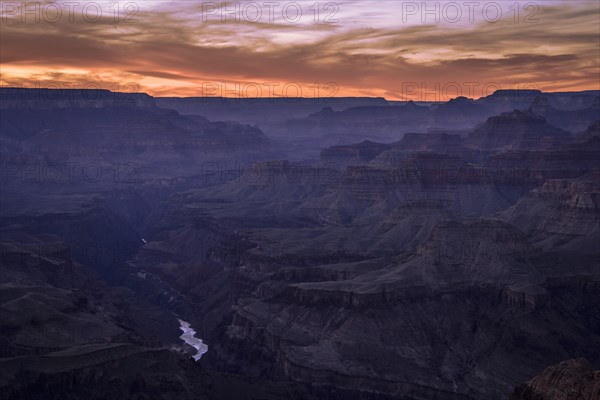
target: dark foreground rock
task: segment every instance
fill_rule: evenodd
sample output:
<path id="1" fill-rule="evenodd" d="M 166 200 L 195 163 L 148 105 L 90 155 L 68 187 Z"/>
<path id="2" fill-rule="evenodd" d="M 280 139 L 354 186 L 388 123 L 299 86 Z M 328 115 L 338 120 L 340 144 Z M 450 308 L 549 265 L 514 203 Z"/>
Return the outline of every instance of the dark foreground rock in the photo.
<path id="1" fill-rule="evenodd" d="M 548 368 L 541 374 L 518 387 L 512 396 L 512 400 L 595 400 L 600 399 L 600 371 L 594 371 L 590 363 L 583 358 L 571 360 L 565 361 L 557 365 Z"/>

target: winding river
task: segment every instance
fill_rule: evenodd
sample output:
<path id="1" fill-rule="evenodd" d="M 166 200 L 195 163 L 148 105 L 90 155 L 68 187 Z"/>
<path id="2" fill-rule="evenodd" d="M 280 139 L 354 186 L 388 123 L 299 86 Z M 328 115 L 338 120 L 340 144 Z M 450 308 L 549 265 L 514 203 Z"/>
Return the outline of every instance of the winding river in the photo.
<path id="1" fill-rule="evenodd" d="M 192 356 L 196 362 L 201 359 L 202 355 L 208 351 L 208 346 L 199 338 L 195 337 L 196 331 L 192 328 L 188 322 L 179 319 L 180 327 L 183 333 L 180 337 L 185 343 L 191 346 L 197 350 L 196 354 Z"/>

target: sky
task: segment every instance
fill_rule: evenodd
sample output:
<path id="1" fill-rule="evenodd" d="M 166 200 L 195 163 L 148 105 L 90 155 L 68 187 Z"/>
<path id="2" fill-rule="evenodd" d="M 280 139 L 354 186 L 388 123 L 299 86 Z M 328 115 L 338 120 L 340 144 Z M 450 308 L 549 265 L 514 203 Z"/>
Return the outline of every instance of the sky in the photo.
<path id="1" fill-rule="evenodd" d="M 52 1 L 30 2 L 1 0 L 0 8 L 0 85 L 7 86 L 64 88 L 102 88 L 126 92 L 145 92 L 157 96 L 294 97 L 377 96 L 398 100 L 443 101 L 460 95 L 477 98 L 499 89 L 536 89 L 548 91 L 600 90 L 600 0 L 476 1 L 367 1 L 243 1 L 226 3 L 191 1 Z"/>

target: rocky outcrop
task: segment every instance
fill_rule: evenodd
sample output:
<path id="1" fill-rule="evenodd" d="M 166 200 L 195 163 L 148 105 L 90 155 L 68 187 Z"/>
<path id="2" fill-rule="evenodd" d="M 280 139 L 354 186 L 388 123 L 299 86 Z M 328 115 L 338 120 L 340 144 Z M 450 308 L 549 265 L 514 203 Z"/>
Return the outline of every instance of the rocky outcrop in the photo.
<path id="1" fill-rule="evenodd" d="M 597 120 L 589 126 L 588 126 L 586 130 L 578 135 L 577 136 L 577 140 L 580 142 L 584 143 L 596 137 L 600 137 L 600 120 Z"/>
<path id="2" fill-rule="evenodd" d="M 471 128 L 477 123 L 484 120 L 495 113 L 494 109 L 486 104 L 461 96 L 456 98 L 452 99 L 447 102 L 432 106 L 434 113 L 435 125 L 443 129 L 447 129 L 451 127 L 455 129 L 467 129 Z"/>
<path id="3" fill-rule="evenodd" d="M 73 261 L 70 248 L 60 243 L 42 243 L 38 239 L 31 243 L 0 243 L 0 368 L 0 391 L 6 400 L 54 398 L 59 392 L 61 398 L 78 399 L 224 399 L 231 398 L 228 393 L 233 392 L 237 399 L 261 398 L 272 400 L 313 398 L 309 390 L 301 385 L 271 382 L 261 379 L 252 379 L 211 371 L 195 363 L 178 343 L 177 321 L 173 314 L 143 300 L 128 289 L 110 287 L 85 267 Z"/>
<path id="4" fill-rule="evenodd" d="M 539 188 L 535 189 L 513 206 L 502 213 L 502 217 L 509 221 L 530 235 L 544 247 L 548 249 L 562 248 L 585 253 L 597 253 L 598 249 L 596 240 L 600 237 L 599 227 L 600 223 L 600 191 L 598 170 L 576 179 L 560 179 L 548 180 Z"/>
<path id="5" fill-rule="evenodd" d="M 31 243 L 32 238 L 41 236 L 65 243 L 69 246 L 72 258 L 103 276 L 108 276 L 142 244 L 140 236 L 132 225 L 126 221 L 133 215 L 118 215 L 105 200 L 93 195 L 66 195 L 57 197 L 51 196 L 29 196 L 32 203 L 27 209 L 18 202 L 18 196 L 14 193 L 12 201 L 6 201 L 0 216 L 0 226 L 3 226 L 3 240 L 21 242 Z"/>
<path id="6" fill-rule="evenodd" d="M 467 142 L 468 146 L 484 150 L 534 149 L 538 150 L 542 147 L 550 147 L 559 143 L 564 143 L 564 139 L 569 138 L 569 133 L 548 124 L 544 118 L 528 111 L 523 111 L 515 110 L 508 113 L 504 113 L 500 116 L 490 117 L 485 124 L 479 127 L 470 133 Z"/>
<path id="7" fill-rule="evenodd" d="M 524 185 L 531 184 L 537 186 L 541 185 L 548 179 L 571 179 L 579 177 L 591 171 L 600 169 L 600 138 L 593 136 L 590 140 L 581 141 L 575 140 L 567 144 L 538 151 L 524 150 L 508 151 L 493 155 L 483 164 L 483 169 L 489 172 L 489 175 L 498 178 L 512 176 L 516 182 Z"/>
<path id="8" fill-rule="evenodd" d="M 599 117 L 600 109 L 599 96 L 584 95 L 580 96 L 572 96 L 566 104 L 557 104 L 553 106 L 548 98 L 542 97 L 536 97 L 528 110 L 547 119 L 549 123 L 554 126 L 574 132 L 578 132 L 584 129 L 591 123 Z"/>
<path id="9" fill-rule="evenodd" d="M 557 365 L 548 368 L 539 375 L 525 383 L 517 387 L 511 399 L 514 400 L 595 400 L 600 398 L 600 371 L 594 371 L 590 363 L 584 357 L 572 360 L 564 361 Z"/>
<path id="10" fill-rule="evenodd" d="M 513 349 L 524 345 L 529 329 L 547 333 L 536 343 L 547 349 L 554 348 L 560 340 L 551 330 L 556 328 L 568 336 L 566 325 L 557 326 L 548 320 L 544 322 L 535 315 L 552 315 L 551 320 L 576 303 L 581 307 L 589 296 L 598 297 L 598 280 L 582 276 L 565 280 L 556 276 L 564 273 L 569 260 L 547 259 L 528 243 L 526 236 L 507 223 L 495 220 L 476 220 L 464 223 L 448 222 L 439 224 L 414 258 L 383 261 L 373 268 L 363 269 L 349 265 L 329 266 L 330 270 L 347 271 L 352 273 L 331 273 L 328 280 L 323 280 L 323 275 L 296 274 L 290 283 L 290 272 L 263 276 L 255 292 L 238 303 L 232 323 L 227 327 L 226 336 L 213 356 L 219 359 L 220 354 L 254 354 L 253 358 L 266 361 L 254 363 L 250 369 L 258 373 L 277 373 L 294 380 L 352 391 L 367 389 L 383 396 L 408 395 L 487 399 L 506 398 L 520 377 L 533 375 L 544 362 L 516 361 L 520 357 L 529 357 Z M 499 337 L 492 333 L 508 314 L 517 319 L 501 329 L 509 336 Z M 598 321 L 586 320 L 593 315 L 591 311 L 571 322 L 579 326 L 596 326 Z M 424 377 L 432 373 L 445 377 L 439 382 L 426 381 Z M 478 367 L 472 372 L 472 362 L 481 367 L 489 362 L 497 366 L 494 370 Z M 572 337 L 567 341 L 581 352 L 586 350 L 576 344 L 578 339 Z M 565 297 L 574 292 L 573 284 L 579 287 L 577 299 Z M 230 360 L 238 368 L 247 368 L 243 362 Z M 409 378 L 402 371 L 412 371 Z M 441 325 L 445 330 L 436 335 Z"/>
<path id="11" fill-rule="evenodd" d="M 211 371 L 195 364 L 188 356 L 173 348 L 146 348 L 129 344 L 110 344 L 81 346 L 40 356 L 30 356 L 0 359 L 0 388 L 6 400 L 51 398 L 68 388 L 68 393 L 61 397 L 67 399 L 79 399 L 144 400 L 148 399 L 171 400 L 179 399 L 192 400 L 230 400 L 232 392 L 236 399 L 247 400 L 259 398 L 269 400 L 300 399 L 314 399 L 307 388 L 300 385 L 254 380 L 238 376 Z"/>

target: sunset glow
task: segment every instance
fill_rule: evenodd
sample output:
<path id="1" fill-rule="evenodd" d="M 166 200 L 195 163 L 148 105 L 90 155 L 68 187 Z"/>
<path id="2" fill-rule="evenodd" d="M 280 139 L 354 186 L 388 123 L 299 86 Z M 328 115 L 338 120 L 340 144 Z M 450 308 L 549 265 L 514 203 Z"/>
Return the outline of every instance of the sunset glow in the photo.
<path id="1" fill-rule="evenodd" d="M 132 82 L 140 90 L 156 96 L 330 96 L 383 96 L 389 99 L 442 100 L 459 95 L 479 97 L 499 88 L 535 88 L 547 91 L 569 91 L 600 88 L 598 73 L 599 66 L 600 28 L 597 22 L 600 4 L 596 1 L 478 2 L 474 6 L 461 2 L 380 2 L 363 0 L 343 3 L 305 1 L 282 3 L 233 2 L 229 3 L 169 1 L 144 1 L 117 3 L 112 1 L 84 2 L 69 9 L 68 2 L 2 2 L 1 69 L 2 86 L 45 87 L 101 87 L 116 90 Z"/>

